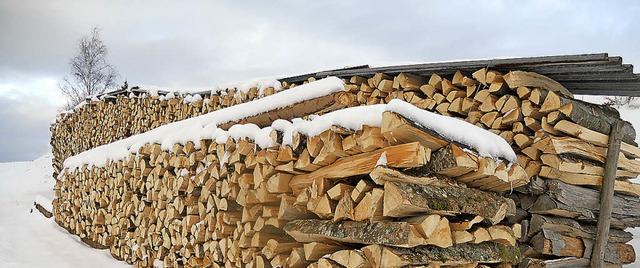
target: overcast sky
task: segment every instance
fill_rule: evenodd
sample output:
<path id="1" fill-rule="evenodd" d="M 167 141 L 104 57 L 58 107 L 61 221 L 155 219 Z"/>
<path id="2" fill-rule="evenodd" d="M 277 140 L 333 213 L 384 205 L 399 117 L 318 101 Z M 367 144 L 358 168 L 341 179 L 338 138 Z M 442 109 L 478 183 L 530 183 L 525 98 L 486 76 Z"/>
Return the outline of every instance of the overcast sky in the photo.
<path id="1" fill-rule="evenodd" d="M 0 162 L 34 159 L 48 151 L 49 124 L 65 101 L 57 90 L 57 82 L 69 72 L 68 60 L 73 54 L 78 40 L 95 26 L 101 28 L 101 37 L 109 49 L 109 61 L 131 85 L 152 85 L 174 87 L 204 87 L 261 76 L 295 74 L 369 63 L 420 62 L 514 56 L 512 57 L 605 52 L 623 57 L 625 63 L 640 64 L 640 1 L 367 1 L 63 1 L 0 0 Z"/>

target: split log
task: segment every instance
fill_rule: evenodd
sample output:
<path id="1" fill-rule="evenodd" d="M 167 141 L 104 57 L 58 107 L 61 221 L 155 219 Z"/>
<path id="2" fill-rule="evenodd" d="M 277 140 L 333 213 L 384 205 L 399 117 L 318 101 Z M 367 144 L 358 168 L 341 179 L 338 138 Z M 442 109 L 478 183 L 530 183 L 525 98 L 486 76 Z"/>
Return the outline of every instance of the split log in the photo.
<path id="1" fill-rule="evenodd" d="M 449 186 L 445 187 L 430 185 L 418 185 L 393 182 L 386 182 L 384 188 L 384 216 L 399 217 L 413 216 L 419 213 L 426 213 L 444 215 L 454 215 L 463 213 L 482 216 L 494 224 L 500 222 L 506 215 L 515 215 L 515 204 L 513 200 L 504 198 L 492 193 L 484 192 L 479 190 L 454 186 Z"/>
<path id="2" fill-rule="evenodd" d="M 510 88 L 514 89 L 520 87 L 542 88 L 548 90 L 560 93 L 560 94 L 568 97 L 573 99 L 573 94 L 567 89 L 559 83 L 552 79 L 543 75 L 531 72 L 519 71 L 511 71 L 503 76 L 503 77 L 506 82 Z"/>
<path id="3" fill-rule="evenodd" d="M 447 248 L 443 248 L 432 246 L 422 246 L 411 248 L 406 248 L 390 247 L 378 245 L 372 245 L 362 248 L 363 252 L 372 263 L 373 267 L 387 268 L 388 267 L 398 267 L 426 265 L 461 265 L 475 263 L 507 263 L 516 264 L 521 261 L 521 256 L 518 248 L 491 242 L 485 242 L 478 244 L 457 244 Z"/>
<path id="4" fill-rule="evenodd" d="M 451 143 L 433 152 L 427 166 L 430 172 L 451 177 L 457 177 L 478 169 L 478 164 L 471 155 L 465 152 L 453 143 Z"/>
<path id="5" fill-rule="evenodd" d="M 590 222 L 596 222 L 600 201 L 600 191 L 578 186 L 567 184 L 557 180 L 547 180 L 546 185 L 547 191 L 538 197 L 529 210 L 532 213 L 555 215 Z M 618 195 L 614 195 L 611 227 L 621 229 L 629 227 L 640 227 L 640 200 L 636 197 L 631 197 Z"/>
<path id="6" fill-rule="evenodd" d="M 362 251 L 358 250 L 343 250 L 332 253 L 329 257 L 332 260 L 345 267 L 362 268 L 370 268 L 371 264 L 367 258 Z"/>
<path id="7" fill-rule="evenodd" d="M 577 124 L 597 132 L 604 134 L 609 135 L 611 131 L 611 126 L 615 120 L 621 120 L 618 111 L 612 108 L 593 104 L 563 97 L 549 91 L 541 107 L 540 112 L 547 113 L 558 110 L 569 120 Z M 636 132 L 630 122 L 623 121 L 623 127 L 621 132 L 623 141 L 636 146 L 635 140 Z"/>
<path id="8" fill-rule="evenodd" d="M 313 172 L 306 174 L 294 176 L 291 180 L 289 185 L 295 193 L 299 192 L 302 188 L 308 187 L 315 180 L 319 178 L 328 179 L 337 179 L 366 174 L 370 173 L 384 152 L 388 166 L 402 168 L 409 168 L 423 166 L 429 161 L 430 153 L 429 149 L 424 147 L 418 143 L 414 142 L 385 148 L 372 152 L 355 155 L 348 157 L 341 158 L 332 164 L 319 169 Z"/>
<path id="9" fill-rule="evenodd" d="M 582 174 L 563 171 L 547 166 L 542 166 L 541 170 L 539 174 L 541 177 L 559 180 L 569 184 L 575 185 L 594 186 L 601 190 L 603 183 L 603 176 L 598 175 Z M 640 196 L 640 184 L 637 184 L 621 180 L 616 180 L 614 183 L 614 191 L 620 193 L 632 196 Z"/>
<path id="10" fill-rule="evenodd" d="M 564 154 L 559 155 L 553 154 L 544 154 L 540 156 L 543 164 L 561 171 L 573 173 L 595 175 L 601 176 L 604 175 L 604 167 L 602 167 L 602 164 L 591 161 L 586 160 L 577 158 Z M 620 170 L 616 170 L 616 177 L 629 178 L 634 178 L 640 174 L 618 169 Z"/>
<path id="11" fill-rule="evenodd" d="M 418 142 L 433 151 L 437 150 L 450 143 L 438 134 L 425 128 L 420 127 L 411 121 L 398 114 L 391 112 L 384 112 L 383 115 L 381 130 L 383 136 L 392 144 L 399 144 L 413 142 Z"/>
<path id="12" fill-rule="evenodd" d="M 554 129 L 564 133 L 580 139 L 594 144 L 598 146 L 608 146 L 609 136 L 605 134 L 591 130 L 588 128 L 566 120 L 562 120 L 554 124 Z M 621 151 L 626 155 L 636 158 L 640 158 L 640 148 L 622 141 L 621 146 Z"/>
<path id="13" fill-rule="evenodd" d="M 534 147 L 545 153 L 552 154 L 570 154 L 596 161 L 600 163 L 605 163 L 606 159 L 606 148 L 596 146 L 578 139 L 570 137 L 560 137 L 548 136 L 533 144 Z M 640 173 L 640 161 L 627 159 L 621 152 L 621 154 L 618 160 L 618 168 L 634 173 Z"/>

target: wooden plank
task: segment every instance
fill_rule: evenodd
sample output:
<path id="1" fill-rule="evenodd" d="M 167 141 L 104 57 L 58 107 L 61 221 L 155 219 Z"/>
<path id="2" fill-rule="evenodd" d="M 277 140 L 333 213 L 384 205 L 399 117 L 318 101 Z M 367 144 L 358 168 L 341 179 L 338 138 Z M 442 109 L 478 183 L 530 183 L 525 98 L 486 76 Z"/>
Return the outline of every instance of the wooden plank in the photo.
<path id="1" fill-rule="evenodd" d="M 329 180 L 349 177 L 357 175 L 362 175 L 370 173 L 374 168 L 379 158 L 384 153 L 387 160 L 387 166 L 401 168 L 409 168 L 423 166 L 429 161 L 430 155 L 430 150 L 416 142 L 392 146 L 371 152 L 341 158 L 332 164 L 319 169 L 311 173 L 294 176 L 290 181 L 289 185 L 295 193 L 308 186 L 315 180 L 320 178 L 329 179 Z"/>

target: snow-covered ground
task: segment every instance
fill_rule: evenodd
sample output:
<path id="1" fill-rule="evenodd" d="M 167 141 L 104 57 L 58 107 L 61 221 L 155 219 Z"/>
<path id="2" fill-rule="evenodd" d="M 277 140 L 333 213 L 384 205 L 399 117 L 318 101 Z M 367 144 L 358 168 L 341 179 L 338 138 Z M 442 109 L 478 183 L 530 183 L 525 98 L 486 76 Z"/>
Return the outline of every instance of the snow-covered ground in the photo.
<path id="1" fill-rule="evenodd" d="M 0 267 L 6 268 L 21 267 L 130 267 L 124 262 L 118 261 L 110 256 L 108 250 L 99 250 L 91 248 L 82 243 L 77 236 L 73 236 L 54 222 L 53 218 L 47 219 L 34 208 L 33 204 L 36 199 L 52 199 L 54 181 L 52 177 L 51 155 L 49 154 L 32 161 L 26 162 L 0 163 Z"/>

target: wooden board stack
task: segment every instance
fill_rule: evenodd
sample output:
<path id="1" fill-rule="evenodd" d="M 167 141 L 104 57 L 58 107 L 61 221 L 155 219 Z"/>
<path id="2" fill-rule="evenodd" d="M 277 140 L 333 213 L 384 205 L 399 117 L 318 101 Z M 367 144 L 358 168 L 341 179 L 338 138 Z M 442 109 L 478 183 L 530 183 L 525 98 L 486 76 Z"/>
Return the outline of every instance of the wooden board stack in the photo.
<path id="1" fill-rule="evenodd" d="M 518 163 L 510 163 L 479 155 L 470 148 L 400 114 L 388 111 L 383 114 L 381 127 L 365 126 L 356 131 L 336 125 L 313 137 L 295 134 L 291 145 L 283 145 L 283 132 L 273 131 L 271 137 L 278 146 L 261 149 L 251 140 L 231 138 L 222 143 L 209 140 L 174 145 L 171 151 L 162 150 L 159 144 L 147 144 L 135 154 L 123 159 L 109 161 L 105 167 L 87 166 L 81 169 L 62 169 L 65 179 L 57 182 L 54 212 L 57 222 L 95 247 L 109 248 L 113 256 L 139 266 L 152 266 L 155 259 L 168 267 L 186 266 L 243 267 L 328 267 L 475 266 L 576 267 L 587 265 L 591 254 L 610 123 L 619 117 L 616 110 L 575 100 L 561 84 L 535 73 L 514 71 L 504 74 L 485 69 L 471 73 L 459 72 L 448 78 L 435 74 L 428 78 L 406 73 L 393 76 L 380 73 L 373 76 L 344 78 L 346 92 L 340 96 L 348 106 L 379 104 L 399 98 L 419 108 L 462 119 L 498 135 L 510 144 L 518 157 Z M 617 174 L 611 234 L 604 259 L 608 264 L 618 266 L 635 261 L 635 253 L 630 245 L 631 236 L 623 228 L 640 226 L 640 186 L 627 180 L 640 174 L 639 151 L 635 143 L 635 129 L 626 122 Z"/>

